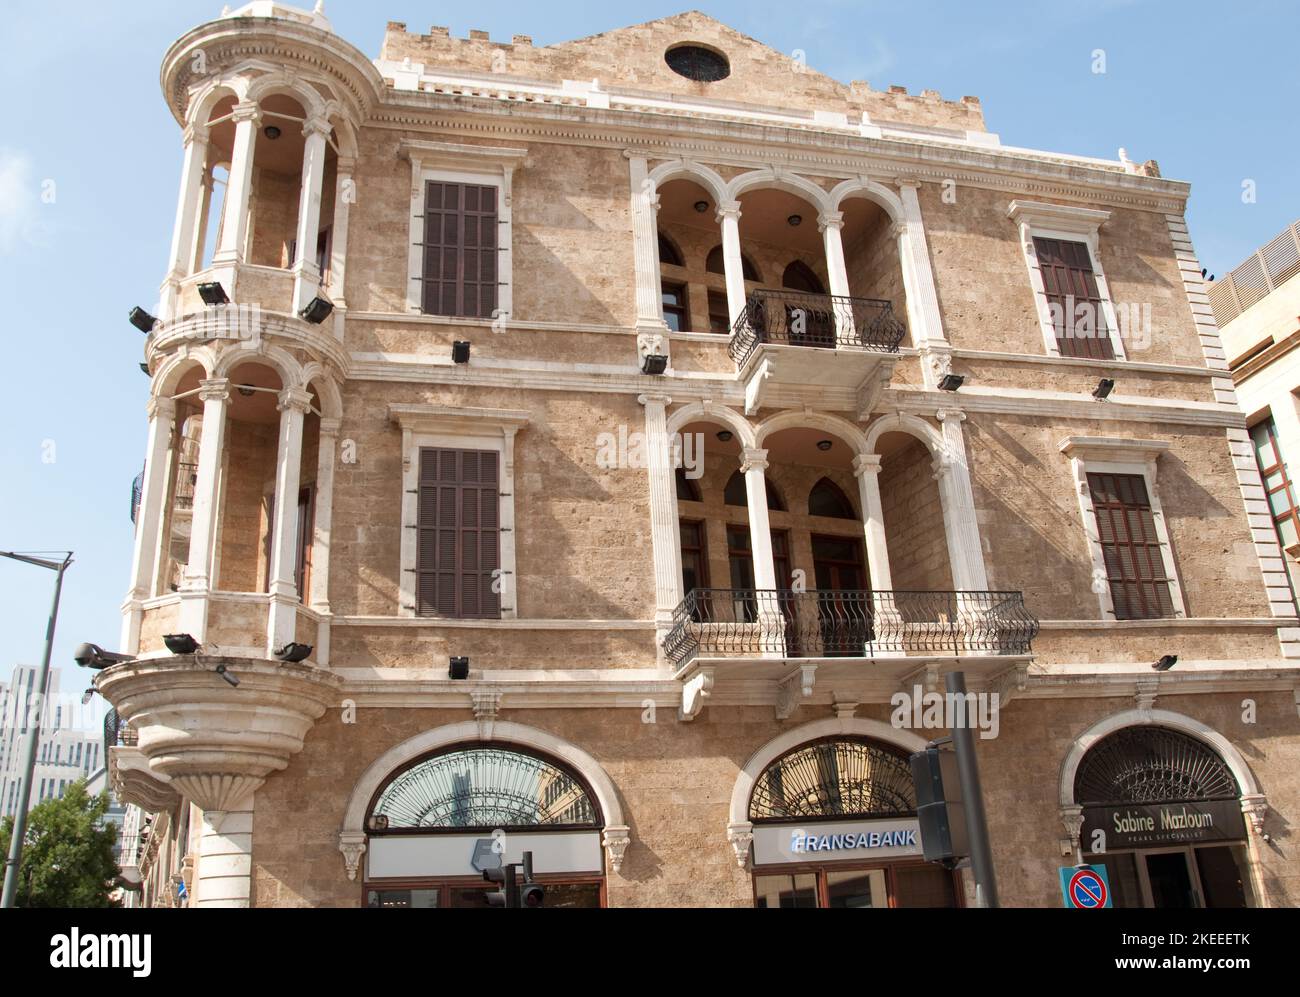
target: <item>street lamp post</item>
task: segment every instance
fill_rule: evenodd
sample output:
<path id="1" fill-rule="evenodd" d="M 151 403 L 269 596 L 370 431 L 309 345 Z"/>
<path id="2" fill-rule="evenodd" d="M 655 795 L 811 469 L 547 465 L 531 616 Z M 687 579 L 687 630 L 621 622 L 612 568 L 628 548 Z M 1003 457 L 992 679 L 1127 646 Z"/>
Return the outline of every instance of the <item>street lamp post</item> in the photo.
<path id="1" fill-rule="evenodd" d="M 36 756 L 45 704 L 44 700 L 64 573 L 72 562 L 72 552 L 67 552 L 62 562 L 11 552 L 0 551 L 0 556 L 47 568 L 57 572 L 57 576 L 52 607 L 48 623 L 43 660 L 33 691 L 36 710 L 28 709 L 28 720 L 22 746 L 23 773 L 5 872 L 0 908 L 10 908 L 14 906 L 23 848 Z"/>

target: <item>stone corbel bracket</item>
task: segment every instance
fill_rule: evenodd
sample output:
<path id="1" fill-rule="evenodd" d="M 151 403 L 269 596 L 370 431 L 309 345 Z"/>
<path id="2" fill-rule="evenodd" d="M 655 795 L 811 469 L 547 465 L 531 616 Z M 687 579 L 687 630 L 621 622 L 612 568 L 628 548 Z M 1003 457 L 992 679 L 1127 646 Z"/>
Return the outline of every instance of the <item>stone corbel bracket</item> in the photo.
<path id="1" fill-rule="evenodd" d="M 354 881 L 367 845 L 367 840 L 365 832 L 346 832 L 340 832 L 339 839 L 339 850 L 343 855 L 348 879 Z"/>
<path id="2" fill-rule="evenodd" d="M 779 682 L 777 689 L 776 716 L 777 720 L 786 720 L 797 710 L 803 700 L 811 697 L 815 684 L 816 664 L 806 664 L 800 666 L 797 670 Z"/>
<path id="3" fill-rule="evenodd" d="M 607 854 L 607 858 L 611 871 L 616 874 L 620 873 L 624 856 L 631 841 L 630 828 L 626 825 L 612 825 L 605 828 L 602 834 L 602 842 Z"/>
<path id="4" fill-rule="evenodd" d="M 739 868 L 744 869 L 748 868 L 754 834 L 753 833 L 754 827 L 751 821 L 728 823 L 727 834 L 728 840 L 732 847 Z"/>
<path id="5" fill-rule="evenodd" d="M 714 683 L 714 671 L 710 667 L 697 672 L 683 683 L 682 696 L 682 704 L 679 715 L 679 719 L 684 722 L 692 721 L 699 715 L 711 693 Z"/>

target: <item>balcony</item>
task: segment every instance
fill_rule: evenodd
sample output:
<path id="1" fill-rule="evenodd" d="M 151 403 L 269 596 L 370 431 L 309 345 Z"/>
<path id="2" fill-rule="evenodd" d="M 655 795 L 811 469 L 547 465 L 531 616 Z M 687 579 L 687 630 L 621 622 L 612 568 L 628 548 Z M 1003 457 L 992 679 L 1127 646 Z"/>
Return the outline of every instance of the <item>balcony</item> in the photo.
<path id="1" fill-rule="evenodd" d="M 768 682 L 774 685 L 778 718 L 788 718 L 801 699 L 811 698 L 815 682 L 829 686 L 832 697 L 858 702 L 888 701 L 891 691 L 918 682 L 935 686 L 941 668 L 961 667 L 972 680 L 972 689 L 1023 677 L 1039 622 L 1026 608 L 1020 591 L 809 591 L 734 589 L 693 589 L 675 611 L 673 625 L 663 640 L 664 654 L 684 688 L 683 718 L 693 718 L 716 687 L 743 694 Z"/>
<path id="2" fill-rule="evenodd" d="M 784 403 L 804 400 L 796 396 L 801 392 L 823 393 L 827 387 L 863 390 L 881 374 L 887 380 L 907 329 L 894 315 L 892 303 L 885 300 L 789 291 L 759 290 L 752 292 L 732 328 L 729 351 L 746 385 L 746 411 L 751 414 L 771 401 L 771 393 L 785 391 Z"/>

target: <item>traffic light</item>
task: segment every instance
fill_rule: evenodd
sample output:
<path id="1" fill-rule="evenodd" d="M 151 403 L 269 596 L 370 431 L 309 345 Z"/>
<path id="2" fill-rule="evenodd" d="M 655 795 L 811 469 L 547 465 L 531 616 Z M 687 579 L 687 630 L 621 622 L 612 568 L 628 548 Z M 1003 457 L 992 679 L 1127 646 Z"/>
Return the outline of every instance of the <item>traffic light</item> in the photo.
<path id="1" fill-rule="evenodd" d="M 524 851 L 523 856 L 523 882 L 519 892 L 521 906 L 531 908 L 539 908 L 544 905 L 545 895 L 545 890 L 544 886 L 534 881 L 532 863 L 533 856 L 531 851 Z"/>
<path id="2" fill-rule="evenodd" d="M 517 865 L 512 863 L 502 866 L 483 870 L 482 876 L 486 881 L 499 884 L 499 890 L 488 893 L 486 898 L 488 905 L 492 907 L 515 908 L 520 906 L 520 898 L 516 875 Z"/>
<path id="3" fill-rule="evenodd" d="M 928 747 L 911 755 L 910 760 L 917 801 L 917 812 L 925 861 L 940 862 L 948 869 L 970 854 L 964 805 L 961 795 L 955 752 L 934 747 Z"/>

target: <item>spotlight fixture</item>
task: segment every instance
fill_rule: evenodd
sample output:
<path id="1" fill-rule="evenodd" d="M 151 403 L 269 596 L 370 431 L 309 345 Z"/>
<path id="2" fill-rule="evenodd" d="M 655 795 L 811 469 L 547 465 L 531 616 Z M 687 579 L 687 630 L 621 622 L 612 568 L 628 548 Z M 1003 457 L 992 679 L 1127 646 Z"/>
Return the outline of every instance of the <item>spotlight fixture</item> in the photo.
<path id="1" fill-rule="evenodd" d="M 942 390 L 955 392 L 961 387 L 964 382 L 964 376 L 950 373 L 945 375 L 940 381 L 938 387 Z"/>
<path id="2" fill-rule="evenodd" d="M 798 227 L 802 222 L 802 215 L 795 213 L 797 214 L 791 214 L 787 219 L 788 224 L 792 227 Z"/>
<path id="3" fill-rule="evenodd" d="M 716 437 L 719 441 L 724 443 L 729 442 L 733 439 L 733 433 L 729 430 L 723 430 L 717 431 Z"/>
<path id="4" fill-rule="evenodd" d="M 155 317 L 145 311 L 142 307 L 137 306 L 132 308 L 129 314 L 129 320 L 131 324 L 146 335 L 152 332 L 158 321 Z"/>
<path id="5" fill-rule="evenodd" d="M 272 652 L 277 659 L 286 662 L 300 662 L 306 659 L 313 651 L 313 646 L 294 642 L 290 642 Z"/>
<path id="6" fill-rule="evenodd" d="M 273 141 L 279 138 L 282 133 L 280 127 L 273 125 L 268 125 L 262 130 L 266 138 Z"/>
<path id="7" fill-rule="evenodd" d="M 331 301 L 321 295 L 316 295 L 299 313 L 300 317 L 312 324 L 321 324 L 332 312 L 334 307 Z"/>
<path id="8" fill-rule="evenodd" d="M 707 200 L 697 200 L 693 206 L 695 211 L 702 214 L 708 210 L 709 204 Z"/>
<path id="9" fill-rule="evenodd" d="M 470 357 L 470 349 L 471 345 L 469 341 L 453 341 L 452 359 L 455 364 L 468 364 Z"/>
<path id="10" fill-rule="evenodd" d="M 1108 378 L 1101 378 L 1092 393 L 1093 397 L 1098 400 L 1104 400 L 1110 395 L 1114 388 L 1115 384 L 1114 379 Z"/>
<path id="11" fill-rule="evenodd" d="M 816 445 L 818 449 L 823 452 L 829 451 L 833 447 L 833 442 L 827 438 L 822 440 L 818 441 Z"/>
<path id="12" fill-rule="evenodd" d="M 85 689 L 81 701 L 81 705 L 88 705 L 91 701 L 95 693 L 95 689 L 92 687 Z"/>
<path id="13" fill-rule="evenodd" d="M 464 680 L 468 678 L 469 672 L 469 658 L 466 656 L 450 656 L 448 674 L 450 679 L 455 680 Z"/>
<path id="14" fill-rule="evenodd" d="M 214 670 L 221 678 L 233 687 L 237 687 L 240 683 L 239 678 L 232 672 L 230 672 L 225 664 L 218 664 Z"/>
<path id="15" fill-rule="evenodd" d="M 668 357 L 663 354 L 648 354 L 644 357 L 641 372 L 647 375 L 661 375 L 665 373 Z"/>
<path id="16" fill-rule="evenodd" d="M 172 653 L 178 655 L 193 654 L 202 647 L 193 636 L 187 633 L 164 635 L 164 642 L 168 650 Z"/>
<path id="17" fill-rule="evenodd" d="M 198 284 L 197 289 L 202 300 L 206 305 L 213 306 L 228 304 L 229 299 L 220 282 L 206 282 Z"/>
<path id="18" fill-rule="evenodd" d="M 74 661 L 80 666 L 98 670 L 120 663 L 133 660 L 131 656 L 114 652 L 109 652 L 92 643 L 81 643 L 74 651 Z"/>
<path id="19" fill-rule="evenodd" d="M 1166 654 L 1157 661 L 1151 665 L 1153 669 L 1159 671 L 1166 671 L 1170 669 L 1177 663 L 1178 659 L 1177 655 Z"/>
<path id="20" fill-rule="evenodd" d="M 141 371 L 147 375 L 151 375 L 150 374 L 149 368 L 146 362 L 141 362 L 138 366 Z"/>
<path id="21" fill-rule="evenodd" d="M 255 392 L 254 386 L 250 384 L 240 384 L 236 389 L 240 396 L 245 397 L 251 397 Z"/>

